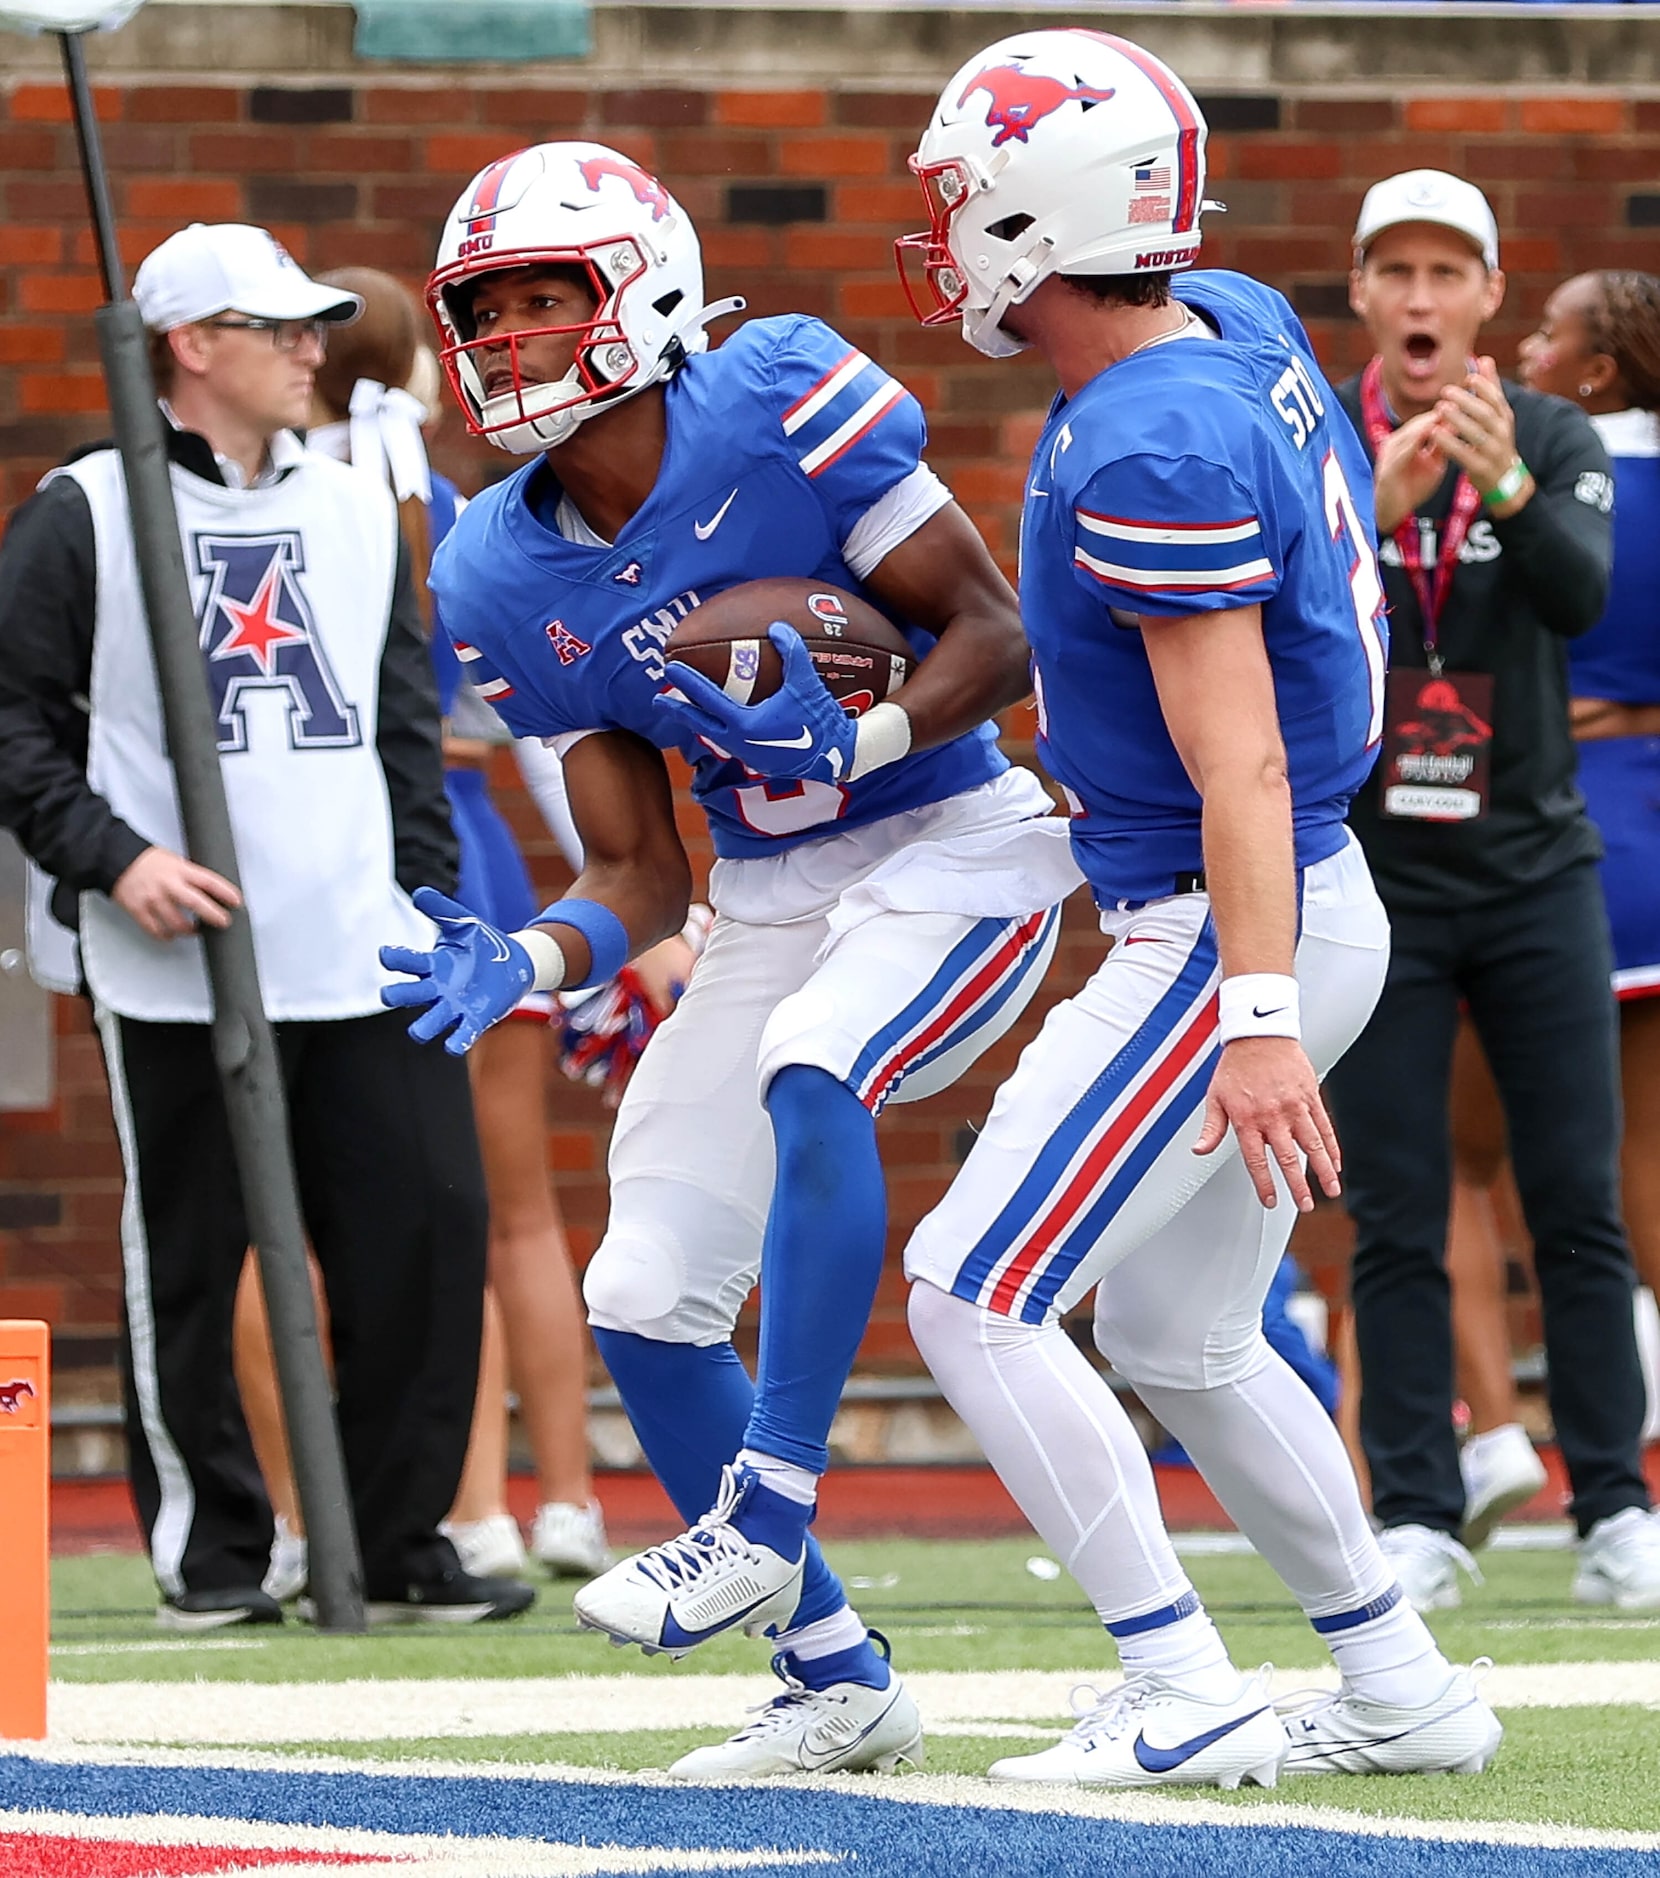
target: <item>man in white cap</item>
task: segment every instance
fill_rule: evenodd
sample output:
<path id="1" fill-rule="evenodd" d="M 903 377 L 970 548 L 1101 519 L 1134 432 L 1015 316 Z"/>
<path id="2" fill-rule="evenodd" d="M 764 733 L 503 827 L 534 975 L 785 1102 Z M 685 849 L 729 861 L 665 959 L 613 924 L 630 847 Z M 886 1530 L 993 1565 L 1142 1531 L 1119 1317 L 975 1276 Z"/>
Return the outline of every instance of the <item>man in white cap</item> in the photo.
<path id="1" fill-rule="evenodd" d="M 1388 177 L 1367 192 L 1356 224 L 1351 296 L 1378 353 L 1339 393 L 1375 460 L 1376 518 L 1393 634 L 1381 758 L 1350 813 L 1392 921 L 1389 978 L 1369 1025 L 1329 1078 L 1357 1234 L 1352 1287 L 1363 1376 L 1361 1427 L 1383 1544 L 1410 1599 L 1425 1611 L 1459 1603 L 1458 1567 L 1473 1568 L 1459 1534 L 1484 1531 L 1500 1508 L 1529 1496 L 1543 1478 L 1524 1439 L 1463 1479 L 1450 1416 L 1454 1365 L 1444 1253 L 1449 1201 L 1448 1080 L 1461 1003 L 1469 1011 L 1500 1090 L 1542 1295 L 1553 1421 L 1570 1477 L 1581 1544 L 1575 1597 L 1629 1609 L 1660 1606 L 1660 1535 L 1637 1459 L 1644 1399 L 1631 1318 L 1632 1267 L 1619 1215 L 1617 1054 L 1608 929 L 1595 862 L 1602 846 L 1576 786 L 1562 644 L 1598 621 L 1608 586 L 1612 486 L 1604 447 L 1578 407 L 1500 380 L 1492 357 L 1476 356 L 1479 332 L 1505 294 L 1495 218 L 1479 189 L 1439 170 Z"/>
<path id="2" fill-rule="evenodd" d="M 134 294 L 151 332 L 187 570 L 193 587 L 225 783 L 268 1013 L 277 1026 L 305 1219 L 328 1284 L 341 1429 L 372 1617 L 503 1617 L 531 1602 L 528 1587 L 469 1577 L 438 1530 L 461 1474 L 475 1385 L 485 1248 L 485 1202 L 464 1068 L 412 1044 L 398 1016 L 380 1011 L 377 949 L 389 928 L 428 943 L 405 886 L 454 877 L 457 854 L 443 794 L 435 687 L 390 492 L 380 479 L 306 451 L 291 428 L 304 421 L 328 325 L 356 316 L 357 297 L 311 281 L 264 229 L 192 226 L 166 240 L 139 268 Z M 273 1526 L 230 1367 L 232 1306 L 248 1233 L 214 1061 L 201 927 L 228 925 L 244 895 L 185 854 L 117 451 L 100 444 L 53 473 L 13 518 L 0 553 L 0 818 L 55 883 L 54 912 L 79 934 L 79 964 L 103 1046 L 128 1184 L 122 1226 L 130 1474 L 169 1629 L 280 1621 L 281 1607 L 263 1588 Z"/>

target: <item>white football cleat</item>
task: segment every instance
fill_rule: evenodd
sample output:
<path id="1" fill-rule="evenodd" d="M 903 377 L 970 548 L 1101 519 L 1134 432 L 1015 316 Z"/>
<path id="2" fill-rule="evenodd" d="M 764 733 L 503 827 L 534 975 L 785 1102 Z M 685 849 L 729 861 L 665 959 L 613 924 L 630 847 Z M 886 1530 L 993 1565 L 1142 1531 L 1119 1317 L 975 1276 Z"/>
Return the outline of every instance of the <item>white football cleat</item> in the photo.
<path id="1" fill-rule="evenodd" d="M 1461 1536 L 1464 1545 L 1474 1552 L 1487 1542 L 1495 1525 L 1507 1514 L 1532 1499 L 1547 1484 L 1547 1471 L 1520 1423 L 1509 1423 L 1466 1439 L 1459 1457 L 1466 1498 Z"/>
<path id="2" fill-rule="evenodd" d="M 1660 1608 L 1660 1514 L 1634 1506 L 1597 1522 L 1579 1543 L 1579 1564 L 1572 1588 L 1573 1599 L 1584 1604 L 1611 1605 L 1621 1610 L 1636 1611 Z"/>
<path id="3" fill-rule="evenodd" d="M 1417 1707 L 1381 1703 L 1353 1694 L 1319 1694 L 1300 1707 L 1281 1706 L 1290 1748 L 1283 1770 L 1288 1774 L 1479 1774 L 1490 1765 L 1504 1733 L 1497 1716 L 1477 1694 L 1477 1673 L 1491 1666 L 1489 1659 L 1479 1659 L 1471 1669 L 1457 1668 L 1436 1699 Z"/>
<path id="4" fill-rule="evenodd" d="M 1037 1754 L 1000 1759 L 989 1768 L 990 1779 L 1131 1788 L 1171 1785 L 1212 1785 L 1231 1790 L 1248 1781 L 1272 1789 L 1289 1743 L 1271 1704 L 1264 1673 L 1242 1678 L 1239 1692 L 1227 1702 L 1205 1702 L 1151 1676 L 1133 1677 L 1106 1694 L 1087 1686 L 1073 1692 L 1076 1725 L 1058 1744 Z"/>
<path id="5" fill-rule="evenodd" d="M 1419 1613 L 1458 1607 L 1462 1601 L 1457 1571 L 1463 1569 L 1478 1586 L 1484 1579 L 1469 1551 L 1450 1534 L 1414 1523 L 1382 1529 L 1378 1535 L 1379 1545 L 1395 1573 L 1407 1602 Z"/>
<path id="6" fill-rule="evenodd" d="M 789 1673 L 780 1652 L 771 1665 L 786 1686 L 785 1692 L 760 1707 L 754 1720 L 724 1742 L 693 1750 L 669 1767 L 671 1776 L 699 1780 L 749 1779 L 802 1773 L 895 1772 L 902 1763 L 918 1769 L 924 1761 L 922 1725 L 916 1706 L 896 1674 L 883 1690 L 853 1682 L 838 1683 L 822 1690 L 810 1689 Z"/>
<path id="7" fill-rule="evenodd" d="M 546 1501 L 537 1508 L 530 1541 L 531 1555 L 555 1576 L 595 1577 L 613 1564 L 600 1505 L 595 1499 L 585 1504 Z"/>
<path id="8" fill-rule="evenodd" d="M 686 1533 L 623 1561 L 576 1591 L 572 1606 L 582 1626 L 602 1631 L 620 1644 L 637 1644 L 645 1653 L 681 1656 L 714 1635 L 735 1628 L 756 1636 L 772 1625 L 783 1631 L 799 1602 L 805 1559 L 804 1538 L 792 1560 L 760 1538 L 798 1529 L 795 1519 L 802 1509 L 790 1507 L 752 1472 L 726 1467 L 716 1505 Z M 751 1538 L 735 1523 L 742 1518 L 759 1535 Z"/>

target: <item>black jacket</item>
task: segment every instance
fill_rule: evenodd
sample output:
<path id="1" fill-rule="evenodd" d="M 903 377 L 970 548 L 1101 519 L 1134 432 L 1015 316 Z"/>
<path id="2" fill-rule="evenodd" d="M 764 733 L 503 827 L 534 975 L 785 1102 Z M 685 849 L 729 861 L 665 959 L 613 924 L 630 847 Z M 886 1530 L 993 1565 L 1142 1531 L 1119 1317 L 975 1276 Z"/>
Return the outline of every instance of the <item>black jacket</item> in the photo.
<path id="1" fill-rule="evenodd" d="M 1385 905 L 1424 912 L 1480 904 L 1526 888 L 1603 851 L 1576 784 L 1577 753 L 1569 731 L 1566 642 L 1594 626 L 1605 607 L 1612 553 L 1612 478 L 1607 454 L 1589 421 L 1576 405 L 1505 382 L 1503 389 L 1515 415 L 1518 452 L 1533 472 L 1538 491 L 1519 513 L 1497 522 L 1482 512 L 1472 524 L 1439 621 L 1439 651 L 1446 670 L 1492 673 L 1494 690 L 1489 806 L 1484 818 L 1458 824 L 1386 820 L 1378 814 L 1382 761 L 1355 800 L 1348 820 L 1362 843 Z M 1381 557 L 1390 610 L 1391 668 L 1427 666 L 1419 601 L 1391 540 L 1383 542 Z M 1425 569 L 1433 568 L 1439 525 L 1449 513 L 1457 472 L 1452 470 L 1419 514 L 1437 527 L 1425 544 Z M 1337 389 L 1367 448 L 1356 377 Z"/>
<path id="2" fill-rule="evenodd" d="M 0 548 L 0 825 L 13 831 L 29 855 L 61 884 L 52 910 L 65 925 L 77 925 L 76 898 L 82 890 L 108 891 L 152 839 L 119 819 L 86 780 L 96 589 L 95 529 L 85 493 L 72 478 L 56 478 L 14 512 Z M 406 552 L 400 542 L 390 619 L 379 672 L 377 753 L 387 785 L 393 828 L 396 878 L 407 891 L 425 883 L 453 892 L 460 855 L 444 795 L 437 691 Z M 170 431 L 169 454 L 193 475 L 223 481 L 206 440 L 190 432 Z"/>

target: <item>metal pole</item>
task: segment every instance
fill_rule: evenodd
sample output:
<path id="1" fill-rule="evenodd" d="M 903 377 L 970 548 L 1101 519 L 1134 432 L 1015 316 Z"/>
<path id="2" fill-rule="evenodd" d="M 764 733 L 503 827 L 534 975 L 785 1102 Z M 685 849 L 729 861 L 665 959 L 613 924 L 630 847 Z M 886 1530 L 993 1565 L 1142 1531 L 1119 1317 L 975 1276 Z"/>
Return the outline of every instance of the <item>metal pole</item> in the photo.
<path id="1" fill-rule="evenodd" d="M 344 1632 L 364 1629 L 361 1564 L 329 1382 L 321 1353 L 291 1151 L 284 1089 L 274 1036 L 264 1010 L 250 927 L 244 908 L 224 930 L 203 931 L 214 1008 L 213 1037 L 249 1228 L 258 1255 L 297 1486 L 308 1535 L 310 1587 L 322 1628 Z M 217 748 L 217 732 L 205 675 L 170 480 L 164 426 L 149 365 L 148 337 L 136 304 L 127 297 L 97 125 L 78 33 L 59 34 L 104 281 L 111 302 L 94 315 L 126 484 L 134 542 L 189 857 L 236 882 L 240 878 Z"/>

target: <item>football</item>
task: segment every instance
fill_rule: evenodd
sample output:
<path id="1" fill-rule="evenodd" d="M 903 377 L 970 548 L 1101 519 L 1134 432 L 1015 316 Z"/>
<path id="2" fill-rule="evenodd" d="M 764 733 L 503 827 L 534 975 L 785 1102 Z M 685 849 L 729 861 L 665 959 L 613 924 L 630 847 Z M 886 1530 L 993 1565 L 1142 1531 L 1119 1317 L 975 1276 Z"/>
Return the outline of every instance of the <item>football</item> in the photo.
<path id="1" fill-rule="evenodd" d="M 887 697 L 905 681 L 915 663 L 911 648 L 899 629 L 869 603 L 835 587 L 805 579 L 779 577 L 748 582 L 724 590 L 693 610 L 675 629 L 664 647 L 664 657 L 691 665 L 738 703 L 757 702 L 771 695 L 782 681 L 782 659 L 766 636 L 769 623 L 782 620 L 798 630 L 827 689 L 855 717 Z"/>

